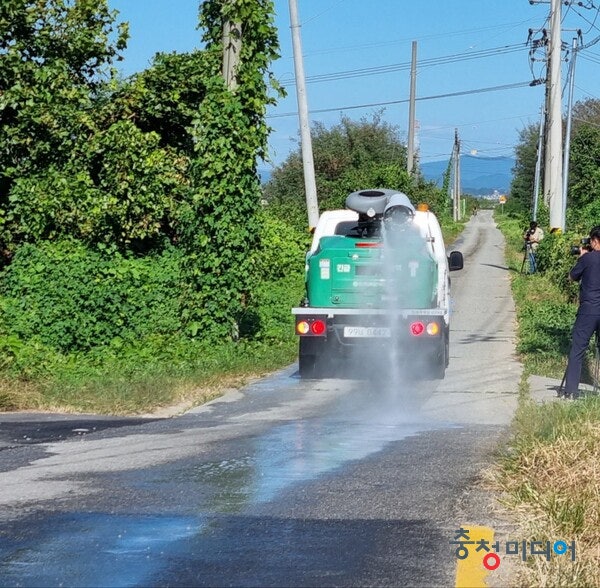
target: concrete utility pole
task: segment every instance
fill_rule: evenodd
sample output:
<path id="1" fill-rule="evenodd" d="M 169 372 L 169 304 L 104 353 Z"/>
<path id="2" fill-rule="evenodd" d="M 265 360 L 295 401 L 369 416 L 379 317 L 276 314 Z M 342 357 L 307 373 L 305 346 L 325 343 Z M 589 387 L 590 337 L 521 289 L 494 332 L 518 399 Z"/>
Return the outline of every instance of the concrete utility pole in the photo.
<path id="1" fill-rule="evenodd" d="M 241 23 L 234 23 L 228 20 L 223 24 L 223 33 L 222 37 L 223 49 L 222 74 L 226 82 L 227 87 L 233 92 L 237 87 L 237 79 L 236 74 L 239 63 L 242 40 Z"/>
<path id="2" fill-rule="evenodd" d="M 546 150 L 547 169 L 549 172 L 549 176 L 545 195 L 548 199 L 550 210 L 550 228 L 560 228 L 563 232 L 565 228 L 564 208 L 562 201 L 562 177 L 563 173 L 562 140 L 561 55 L 561 0 L 551 0 L 549 68 L 549 108 L 547 126 L 549 143 Z"/>
<path id="3" fill-rule="evenodd" d="M 415 113 L 416 91 L 416 74 L 417 52 L 417 41 L 412 41 L 412 55 L 411 68 L 410 87 L 409 110 L 408 138 L 407 147 L 407 170 L 410 175 L 412 175 L 414 168 L 415 140 Z"/>
<path id="4" fill-rule="evenodd" d="M 539 129 L 536 157 L 536 161 L 533 196 L 533 220 L 537 222 L 538 203 L 541 171 L 541 167 L 543 156 L 543 143 L 545 116 L 545 109 L 543 106 L 541 109 Z"/>
<path id="5" fill-rule="evenodd" d="M 455 138 L 453 150 L 453 221 L 459 221 L 461 216 L 460 211 L 460 205 L 461 195 L 460 188 L 461 184 L 460 175 L 460 141 L 458 137 L 458 130 L 455 128 Z"/>
<path id="6" fill-rule="evenodd" d="M 317 224 L 319 215 L 311 135 L 306 94 L 304 71 L 299 21 L 296 0 L 289 0 L 290 19 L 292 36 L 296 86 L 300 129 L 305 191 L 308 216 L 309 228 L 313 229 Z"/>
<path id="7" fill-rule="evenodd" d="M 566 211 L 568 187 L 570 156 L 570 144 L 572 120 L 573 94 L 574 90 L 575 68 L 578 49 L 578 38 L 574 37 L 572 44 L 572 54 L 569 72 L 569 93 L 568 100 L 567 121 L 565 133 L 565 140 L 563 166 L 562 204 L 563 208 L 562 213 L 564 222 L 566 223 Z"/>

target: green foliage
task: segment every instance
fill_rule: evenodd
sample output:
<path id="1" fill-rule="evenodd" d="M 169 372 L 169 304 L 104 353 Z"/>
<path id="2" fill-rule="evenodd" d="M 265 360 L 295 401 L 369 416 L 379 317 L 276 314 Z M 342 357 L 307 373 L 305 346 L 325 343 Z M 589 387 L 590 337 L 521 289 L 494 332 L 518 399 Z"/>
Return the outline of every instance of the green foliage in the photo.
<path id="1" fill-rule="evenodd" d="M 308 231 L 299 230 L 289 223 L 271 214 L 267 211 L 263 211 L 259 218 L 261 224 L 260 235 L 261 245 L 254 255 L 255 271 L 261 282 L 268 282 L 296 273 L 304 274 L 304 260 L 312 238 Z"/>
<path id="2" fill-rule="evenodd" d="M 573 301 L 577 300 L 578 285 L 570 280 L 568 276 L 570 270 L 576 261 L 576 258 L 569 255 L 571 245 L 578 244 L 578 239 L 571 233 L 564 234 L 546 232 L 544 238 L 540 244 L 536 253 L 538 265 L 538 270 L 542 273 L 564 293 L 567 299 Z"/>
<path id="3" fill-rule="evenodd" d="M 9 196 L 10 208 L 5 218 L 5 231 L 18 241 L 34 241 L 71 237 L 90 243 L 101 243 L 120 247 L 155 240 L 170 230 L 176 202 L 181 199 L 186 184 L 185 167 L 187 163 L 170 150 L 159 147 L 159 136 L 154 133 L 143 133 L 129 121 L 120 121 L 111 126 L 106 132 L 96 134 L 87 145 L 87 151 L 78 162 L 67 165 L 61 169 L 51 166 L 42 174 L 17 179 Z"/>
<path id="4" fill-rule="evenodd" d="M 570 159 L 568 216 L 569 226 L 576 230 L 588 232 L 592 225 L 600 223 L 600 202 L 598 197 L 600 193 L 600 132 L 596 125 L 580 123 L 577 127 L 571 143 L 572 147 Z"/>
<path id="5" fill-rule="evenodd" d="M 370 119 L 355 121 L 343 116 L 339 124 L 329 128 L 320 123 L 315 123 L 311 132 L 317 189 L 320 210 L 343 208 L 346 197 L 353 191 L 368 188 L 391 188 L 403 191 L 410 195 L 414 202 L 427 202 L 437 214 L 443 215 L 447 213 L 447 196 L 432 183 L 425 182 L 419 174 L 411 178 L 406 170 L 406 148 L 400 138 L 397 128 L 383 121 L 379 112 Z M 286 219 L 290 219 L 299 227 L 306 227 L 306 210 L 301 151 L 299 146 L 284 162 L 274 170 L 271 179 L 264 188 L 264 195 L 270 210 Z"/>
<path id="6" fill-rule="evenodd" d="M 83 351 L 108 345 L 118 345 L 152 335 L 175 333 L 181 328 L 181 254 L 172 248 L 159 255 L 148 255 L 142 258 L 124 257 L 117 254 L 105 255 L 72 241 L 61 241 L 38 246 L 24 245 L 20 247 L 13 261 L 2 276 L 1 292 L 3 299 L 3 330 L 7 336 L 3 345 L 19 346 L 19 341 L 37 343 L 62 352 Z"/>
<path id="7" fill-rule="evenodd" d="M 254 255 L 254 269 L 258 277 L 257 284 L 247 302 L 240 318 L 240 335 L 256 339 L 280 342 L 295 338 L 293 317 L 289 309 L 298 304 L 304 292 L 304 263 L 306 252 L 310 246 L 311 235 L 296 228 L 291 224 L 276 217 L 268 211 L 263 211 L 260 216 L 261 228 L 260 233 L 261 243 Z"/>
<path id="8" fill-rule="evenodd" d="M 239 320 L 240 326 L 240 335 L 250 340 L 257 340 L 278 345 L 285 343 L 298 344 L 294 329 L 294 318 L 290 311 L 292 307 L 297 306 L 303 295 L 305 286 L 303 272 L 291 268 L 289 275 L 273 280 L 260 282 L 254 292 Z M 303 270 L 303 262 L 294 261 L 299 269 Z"/>
<path id="9" fill-rule="evenodd" d="M 570 145 L 568 193 L 567 197 L 566 224 L 569 230 L 587 234 L 592 225 L 600 223 L 600 206 L 598 196 L 600 192 L 600 100 L 589 99 L 577 103 L 573 109 L 573 125 Z M 539 129 L 538 125 L 529 125 L 520 132 L 519 143 L 516 148 L 516 161 L 510 197 L 505 208 L 508 214 L 530 216 L 533 209 L 533 193 Z M 538 217 L 541 226 L 547 226 L 546 219 Z M 543 185 L 543 175 L 539 186 Z"/>
<path id="10" fill-rule="evenodd" d="M 5 188 L 15 178 L 27 171 L 43 169 L 50 163 L 61 161 L 68 157 L 74 143 L 89 135 L 93 127 L 89 111 L 91 95 L 98 87 L 103 77 L 110 76 L 110 66 L 125 47 L 128 34 L 126 25 L 114 26 L 115 13 L 110 11 L 106 0 L 3 0 L 0 6 L 0 143 L 4 146 L 0 155 L 0 172 Z"/>
<path id="11" fill-rule="evenodd" d="M 256 166 L 257 157 L 263 157 L 266 152 L 268 129 L 264 120 L 266 106 L 274 102 L 265 79 L 270 61 L 277 56 L 278 44 L 273 19 L 273 4 L 269 1 L 236 0 L 226 3 L 210 0 L 200 6 L 200 22 L 207 31 L 204 37 L 212 77 L 207 80 L 207 94 L 200 107 L 195 124 L 195 154 L 192 169 L 193 189 L 181 216 L 182 228 L 182 244 L 186 253 L 185 265 L 189 285 L 186 315 L 190 334 L 199 332 L 219 338 L 237 336 L 239 317 L 257 279 L 251 253 L 260 244 L 260 224 L 258 220 L 261 192 Z M 235 75 L 238 86 L 234 89 L 226 88 L 221 74 L 222 32 L 225 20 L 242 23 L 242 40 L 239 65 Z"/>
<path id="12" fill-rule="evenodd" d="M 315 123 L 311 132 L 316 181 L 320 209 L 325 210 L 343 207 L 345 198 L 350 192 L 360 189 L 381 187 L 408 188 L 410 181 L 406 169 L 406 149 L 400 140 L 397 129 L 382 121 L 380 114 L 375 114 L 371 120 L 363 119 L 357 122 L 343 116 L 340 123 L 328 129 L 321 123 Z M 297 150 L 291 153 L 283 164 L 274 169 L 271 179 L 264 188 L 264 195 L 270 206 L 288 213 L 295 208 L 297 212 L 291 215 L 303 220 L 301 226 L 306 226 L 306 211 L 301 152 L 299 145 Z"/>
<path id="13" fill-rule="evenodd" d="M 513 178 L 510 189 L 510 197 L 505 206 L 507 214 L 521 214 L 526 217 L 531 215 L 533 199 L 535 173 L 537 154 L 537 145 L 539 133 L 539 125 L 528 125 L 521 130 L 519 134 L 519 142 L 515 149 L 516 162 L 515 163 Z"/>
<path id="14" fill-rule="evenodd" d="M 206 52 L 195 51 L 190 53 L 180 54 L 168 54 L 160 53 L 156 55 L 150 68 L 133 76 L 125 82 L 115 91 L 105 96 L 99 101 L 104 126 L 121 119 L 134 122 L 142 132 L 157 133 L 160 138 L 160 146 L 172 148 L 188 157 L 192 156 L 194 152 L 192 126 L 206 92 L 206 82 L 208 68 Z"/>
<path id="15" fill-rule="evenodd" d="M 127 26 L 116 25 L 105 0 L 7 0 L 0 8 L 0 172 L 0 250 L 4 255 L 3 281 L 0 288 L 0 368 L 5 376 L 32 379 L 39 386 L 73 391 L 68 401 L 79 408 L 98 406 L 99 398 L 78 401 L 93 387 L 100 397 L 102 381 L 119 397 L 127 395 L 132 381 L 157 392 L 149 382 L 156 370 L 158 383 L 205 368 L 212 373 L 235 363 L 242 354 L 291 358 L 290 351 L 295 345 L 290 308 L 301 297 L 303 260 L 310 236 L 263 212 L 256 159 L 265 157 L 269 129 L 265 122 L 266 107 L 283 93 L 268 69 L 278 50 L 271 0 L 207 0 L 199 5 L 206 49 L 186 55 L 157 55 L 149 70 L 119 82 L 110 68 L 125 45 Z M 221 73 L 223 23 L 230 20 L 241 25 L 242 36 L 235 88 L 226 88 Z M 275 353 L 266 353 L 261 341 L 275 342 Z M 201 351 L 207 359 L 203 364 L 195 355 Z M 246 340 L 225 341 L 242 335 Z"/>
<path id="16" fill-rule="evenodd" d="M 516 351 L 523 353 L 545 355 L 562 355 L 567 354 L 570 346 L 570 335 L 576 312 L 576 307 L 571 304 L 554 301 L 527 300 L 521 306 L 518 314 L 519 322 L 519 342 Z"/>

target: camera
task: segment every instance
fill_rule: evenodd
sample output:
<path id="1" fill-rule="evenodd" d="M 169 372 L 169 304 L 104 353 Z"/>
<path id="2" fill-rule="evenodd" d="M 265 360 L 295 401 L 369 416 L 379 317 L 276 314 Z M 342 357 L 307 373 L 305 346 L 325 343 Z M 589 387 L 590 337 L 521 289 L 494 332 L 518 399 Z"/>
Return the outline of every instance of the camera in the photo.
<path id="1" fill-rule="evenodd" d="M 589 237 L 585 237 L 580 240 L 580 245 L 575 245 L 571 246 L 570 253 L 572 255 L 580 255 L 582 250 L 588 251 L 588 252 L 592 250 L 591 244 L 591 240 Z"/>

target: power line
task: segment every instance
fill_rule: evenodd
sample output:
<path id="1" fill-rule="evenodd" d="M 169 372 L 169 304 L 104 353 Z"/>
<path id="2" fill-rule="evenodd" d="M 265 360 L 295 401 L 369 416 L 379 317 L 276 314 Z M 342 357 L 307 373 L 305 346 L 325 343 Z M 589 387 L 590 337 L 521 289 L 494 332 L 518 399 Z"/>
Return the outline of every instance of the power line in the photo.
<path id="1" fill-rule="evenodd" d="M 573 9 L 575 13 L 590 25 L 590 27 L 586 33 L 587 34 L 593 29 L 600 30 L 596 25 L 596 21 L 598 17 L 600 11 L 600 7 L 596 9 L 596 14 L 593 21 L 588 20 L 585 16 L 575 9 Z"/>
<path id="2" fill-rule="evenodd" d="M 339 1 L 332 5 L 328 8 L 310 17 L 307 17 L 301 24 L 301 26 L 303 26 L 314 20 L 318 18 L 324 14 L 330 11 L 338 5 L 344 1 L 345 0 L 337 0 Z"/>
<path id="3" fill-rule="evenodd" d="M 349 45 L 313 51 L 304 53 L 305 57 L 349 51 L 354 50 L 361 50 L 382 47 L 410 42 L 414 40 L 420 41 L 439 38 L 441 37 L 446 38 L 491 30 L 496 32 L 500 29 L 505 28 L 515 28 L 528 22 L 532 19 L 525 20 L 514 23 L 495 24 L 491 26 L 437 34 L 425 35 L 415 38 L 399 39 L 391 41 L 356 45 Z M 292 56 L 285 56 L 281 59 L 292 59 Z"/>
<path id="4" fill-rule="evenodd" d="M 419 97 L 415 100 L 422 101 L 461 96 L 483 93 L 502 90 L 514 89 L 524 87 L 530 87 L 531 83 L 527 81 L 491 87 L 455 92 L 429 96 Z M 312 110 L 309 113 L 314 114 L 349 110 L 407 103 L 408 99 L 365 104 L 322 109 Z M 297 112 L 284 113 L 268 115 L 265 117 L 270 119 L 297 116 Z"/>
<path id="5" fill-rule="evenodd" d="M 526 50 L 526 46 L 522 44 L 497 47 L 470 53 L 455 54 L 420 60 L 418 65 L 419 69 L 458 62 L 484 58 L 522 51 Z M 395 72 L 405 70 L 409 70 L 411 66 L 411 62 L 404 62 L 382 66 L 378 66 L 310 76 L 306 78 L 306 83 L 315 83 L 341 80 Z M 284 86 L 294 83 L 294 79 L 284 79 L 279 82 Z"/>

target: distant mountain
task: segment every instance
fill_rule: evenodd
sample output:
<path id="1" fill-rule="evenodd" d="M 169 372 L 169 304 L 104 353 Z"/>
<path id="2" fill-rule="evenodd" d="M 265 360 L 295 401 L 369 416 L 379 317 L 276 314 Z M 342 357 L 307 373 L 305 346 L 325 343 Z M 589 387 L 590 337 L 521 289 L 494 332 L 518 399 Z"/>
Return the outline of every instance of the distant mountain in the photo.
<path id="1" fill-rule="evenodd" d="M 514 158 L 506 157 L 483 157 L 464 154 L 466 155 L 461 155 L 461 181 L 463 193 L 475 195 L 489 195 L 496 191 L 502 194 L 508 193 L 513 175 L 512 169 L 515 164 Z M 421 165 L 421 170 L 426 180 L 433 181 L 440 187 L 443 183 L 443 176 L 448 166 L 448 160 L 425 163 Z M 271 177 L 271 170 L 263 168 L 258 170 L 262 184 L 267 183 Z"/>
<path id="2" fill-rule="evenodd" d="M 461 154 L 461 168 L 460 166 L 462 192 L 474 195 L 486 195 L 491 194 L 495 191 L 506 194 L 509 190 L 513 174 L 512 170 L 515 164 L 514 158 L 506 157 L 483 157 Z M 421 170 L 425 179 L 436 182 L 440 187 L 443 182 L 443 176 L 448 166 L 448 160 L 425 163 L 421 165 Z"/>

